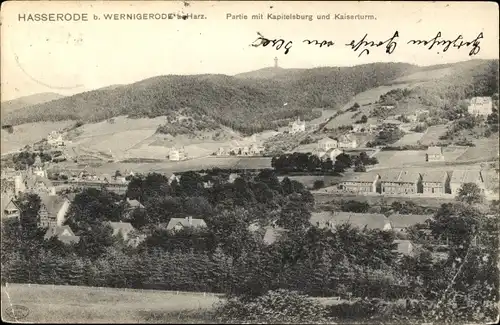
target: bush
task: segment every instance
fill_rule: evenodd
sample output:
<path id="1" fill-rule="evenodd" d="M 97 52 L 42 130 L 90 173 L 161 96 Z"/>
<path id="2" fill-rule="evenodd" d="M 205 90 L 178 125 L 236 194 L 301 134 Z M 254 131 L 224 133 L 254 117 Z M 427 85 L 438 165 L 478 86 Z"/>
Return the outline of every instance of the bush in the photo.
<path id="1" fill-rule="evenodd" d="M 313 189 L 315 189 L 316 190 L 324 187 L 325 185 L 324 181 L 322 180 L 317 180 L 314 182 Z"/>
<path id="2" fill-rule="evenodd" d="M 309 323 L 318 322 L 324 319 L 325 313 L 325 308 L 318 302 L 305 295 L 302 295 L 295 291 L 290 291 L 282 289 L 273 291 L 269 291 L 263 295 L 255 298 L 246 299 L 241 297 L 228 299 L 226 303 L 219 304 L 216 308 L 216 319 L 223 322 L 239 322 L 262 323 Z"/>

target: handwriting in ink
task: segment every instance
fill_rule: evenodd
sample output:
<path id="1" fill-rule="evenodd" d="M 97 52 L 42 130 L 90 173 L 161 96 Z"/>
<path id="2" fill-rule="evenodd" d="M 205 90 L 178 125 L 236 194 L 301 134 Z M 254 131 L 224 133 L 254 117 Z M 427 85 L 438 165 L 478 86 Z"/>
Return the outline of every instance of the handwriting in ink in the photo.
<path id="1" fill-rule="evenodd" d="M 280 50 L 283 46 L 284 44 L 284 50 L 285 48 L 284 54 L 288 54 L 293 44 L 291 40 L 287 42 L 283 39 L 269 39 L 264 37 L 261 33 L 257 32 L 258 36 L 259 36 L 250 46 L 257 47 L 261 46 L 265 47 L 271 44 L 271 47 L 273 47 L 277 50 Z"/>
<path id="2" fill-rule="evenodd" d="M 434 45 L 439 46 L 445 46 L 442 51 L 445 52 L 451 47 L 449 46 L 455 47 L 459 49 L 463 46 L 468 47 L 473 46 L 469 53 L 469 57 L 478 54 L 480 50 L 480 41 L 483 37 L 483 33 L 481 31 L 476 38 L 471 41 L 462 41 L 464 36 L 460 35 L 454 40 L 438 40 L 441 36 L 441 32 L 438 32 L 436 36 L 429 40 L 411 40 L 406 44 L 414 44 L 419 45 L 423 44 L 425 46 L 430 45 L 427 50 L 431 50 L 434 46 Z"/>
<path id="3" fill-rule="evenodd" d="M 309 44 L 307 45 L 319 45 L 320 48 L 324 46 L 325 46 L 329 47 L 334 45 L 335 43 L 331 41 L 328 41 L 324 40 L 320 42 L 317 40 L 307 40 L 307 39 L 302 42 Z"/>
<path id="4" fill-rule="evenodd" d="M 399 36 L 398 31 L 396 31 L 392 37 L 384 41 L 375 42 L 373 41 L 366 41 L 368 34 L 367 34 L 360 40 L 356 43 L 353 39 L 349 44 L 345 44 L 346 46 L 350 46 L 353 51 L 355 52 L 362 48 L 361 53 L 357 56 L 360 57 L 364 53 L 369 54 L 370 52 L 367 47 L 379 47 L 385 44 L 386 46 L 386 53 L 391 54 L 393 53 L 397 45 L 396 40 Z"/>

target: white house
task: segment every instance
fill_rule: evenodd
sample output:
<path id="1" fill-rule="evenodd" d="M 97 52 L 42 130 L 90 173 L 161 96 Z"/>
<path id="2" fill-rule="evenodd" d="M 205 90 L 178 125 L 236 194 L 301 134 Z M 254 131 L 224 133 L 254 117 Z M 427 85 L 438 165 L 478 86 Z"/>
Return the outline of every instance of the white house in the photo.
<path id="1" fill-rule="evenodd" d="M 351 136 L 347 134 L 345 134 L 338 139 L 338 146 L 341 148 L 356 148 L 358 145 L 357 140 Z"/>
<path id="2" fill-rule="evenodd" d="M 329 158 L 334 162 L 337 156 L 343 153 L 343 151 L 337 148 L 332 148 L 325 152 L 320 158 L 324 160 L 328 159 Z"/>
<path id="3" fill-rule="evenodd" d="M 297 120 L 290 123 L 289 124 L 289 133 L 292 134 L 300 132 L 305 132 L 306 128 L 305 123 L 305 121 L 301 121 L 299 117 Z"/>
<path id="4" fill-rule="evenodd" d="M 330 149 L 334 148 L 338 148 L 338 141 L 330 138 L 328 137 L 326 137 L 318 141 L 318 149 L 321 151 L 327 151 Z"/>
<path id="5" fill-rule="evenodd" d="M 203 219 L 191 218 L 193 217 L 189 216 L 185 218 L 171 218 L 167 226 L 167 230 L 173 230 L 178 231 L 185 228 L 203 228 L 208 227 Z"/>
<path id="6" fill-rule="evenodd" d="M 172 161 L 178 161 L 186 159 L 186 154 L 184 148 L 171 148 L 169 154 L 169 160 Z"/>
<path id="7" fill-rule="evenodd" d="M 47 137 L 47 142 L 49 145 L 56 146 L 62 146 L 64 145 L 64 141 L 60 132 L 56 131 L 52 131 Z"/>
<path id="8" fill-rule="evenodd" d="M 481 115 L 486 116 L 491 114 L 492 112 L 493 105 L 491 97 L 475 97 L 470 100 L 470 103 L 468 107 L 468 112 L 472 115 L 476 115 L 474 116 Z"/>

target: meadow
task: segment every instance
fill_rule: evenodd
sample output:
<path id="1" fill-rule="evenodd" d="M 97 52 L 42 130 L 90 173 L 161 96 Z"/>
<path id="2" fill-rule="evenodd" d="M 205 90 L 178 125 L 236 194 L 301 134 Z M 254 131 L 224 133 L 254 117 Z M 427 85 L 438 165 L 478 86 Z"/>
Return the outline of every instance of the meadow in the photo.
<path id="1" fill-rule="evenodd" d="M 447 128 L 448 129 L 446 125 L 436 125 L 434 126 L 430 126 L 424 134 L 420 140 L 421 145 L 431 145 L 440 142 L 439 137 L 443 135 L 447 132 Z"/>
<path id="2" fill-rule="evenodd" d="M 22 124 L 14 126 L 14 133 L 9 133 L 5 130 L 1 129 L 1 144 L 0 149 L 2 154 L 9 152 L 16 151 L 28 145 L 31 145 L 36 142 L 40 141 L 48 136 L 51 131 L 57 130 L 61 130 L 74 124 L 74 121 L 62 121 L 58 122 L 43 122 Z"/>
<path id="3" fill-rule="evenodd" d="M 1 294 L 2 304 L 2 320 L 11 321 L 5 311 L 10 305 L 21 305 L 29 308 L 29 313 L 26 318 L 18 320 L 24 322 L 49 323 L 127 323 L 162 322 L 175 323 L 180 321 L 188 315 L 188 323 L 197 322 L 202 323 L 207 320 L 200 319 L 196 316 L 210 311 L 219 300 L 217 296 L 198 294 L 177 294 L 173 292 L 146 290 L 133 290 L 69 286 L 36 285 L 18 284 L 8 284 L 7 287 L 3 286 Z"/>

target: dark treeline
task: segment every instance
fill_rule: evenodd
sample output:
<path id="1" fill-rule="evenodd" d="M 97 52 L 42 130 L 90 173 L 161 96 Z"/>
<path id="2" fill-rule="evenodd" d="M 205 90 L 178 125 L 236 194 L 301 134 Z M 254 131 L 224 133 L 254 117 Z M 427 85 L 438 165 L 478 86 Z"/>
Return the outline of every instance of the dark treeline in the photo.
<path id="1" fill-rule="evenodd" d="M 342 153 L 336 157 L 334 162 L 329 158 L 322 160 L 316 155 L 309 153 L 301 153 L 295 152 L 291 154 L 285 154 L 273 157 L 271 164 L 276 171 L 281 174 L 287 174 L 295 172 L 319 173 L 337 175 L 354 166 L 355 171 L 365 171 L 364 165 L 373 165 L 379 163 L 375 157 L 370 157 L 364 152 L 362 152 L 358 155 L 350 155 Z"/>

